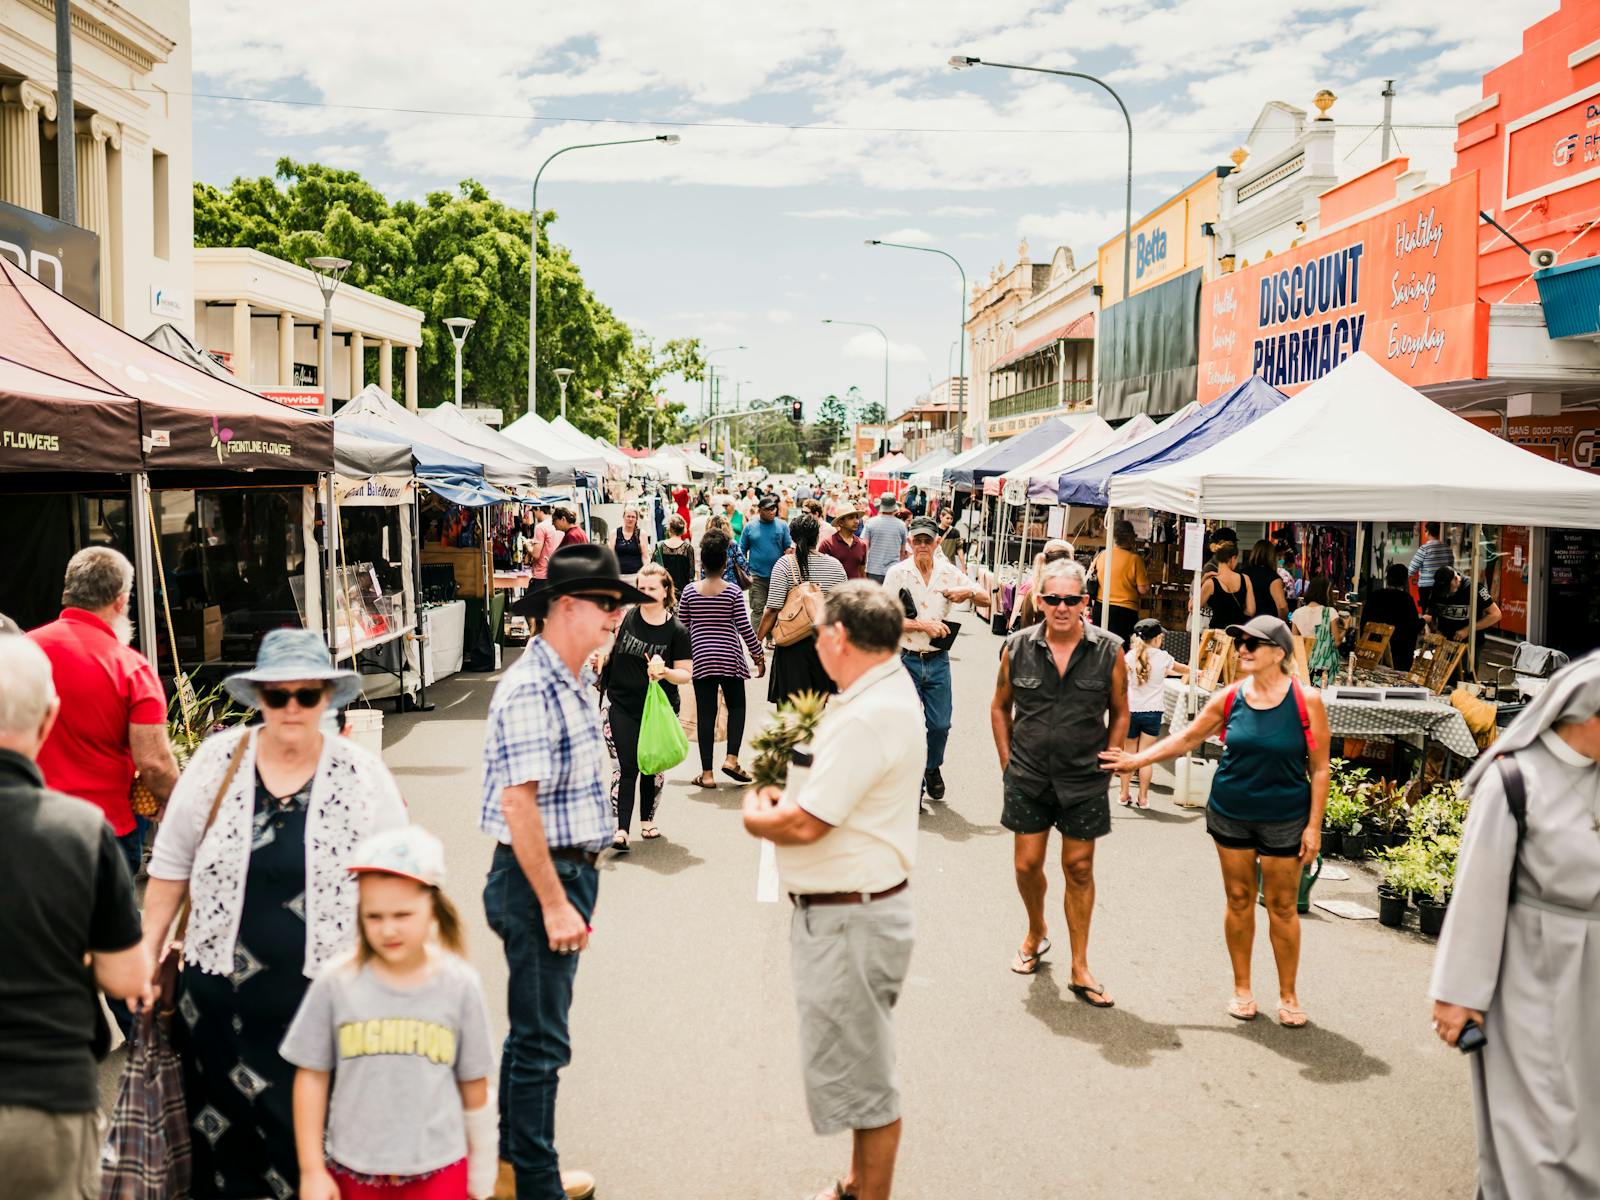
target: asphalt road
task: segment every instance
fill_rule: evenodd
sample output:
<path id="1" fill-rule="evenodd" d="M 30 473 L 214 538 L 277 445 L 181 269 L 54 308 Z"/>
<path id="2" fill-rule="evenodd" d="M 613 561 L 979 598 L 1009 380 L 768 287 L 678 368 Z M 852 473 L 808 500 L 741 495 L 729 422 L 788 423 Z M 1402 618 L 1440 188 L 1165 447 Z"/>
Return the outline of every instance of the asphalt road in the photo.
<path id="1" fill-rule="evenodd" d="M 1433 945 L 1422 937 L 1316 911 L 1305 920 L 1300 994 L 1312 1024 L 1288 1031 L 1272 1021 L 1276 983 L 1262 914 L 1254 978 L 1264 1016 L 1246 1025 L 1225 1016 L 1231 979 L 1221 931 L 1223 898 L 1214 854 L 1197 810 L 1177 809 L 1163 792 L 1146 814 L 1114 807 L 1114 833 L 1101 843 L 1091 964 L 1119 1003 L 1097 1011 L 1068 994 L 1059 872 L 1050 885 L 1056 950 L 1036 977 L 1016 977 L 1006 968 L 1025 927 L 1011 872 L 1011 838 L 999 825 L 998 767 L 986 719 L 999 640 L 969 621 L 957 645 L 948 802 L 926 818 L 914 882 L 919 940 L 897 1018 L 906 1118 L 896 1195 L 911 1197 L 1443 1197 L 1472 1195 L 1474 1170 L 1466 1062 L 1431 1038 L 1425 989 Z M 658 820 L 666 836 L 618 860 L 605 855 L 593 943 L 579 970 L 573 1016 L 574 1061 L 562 1080 L 557 1138 L 565 1163 L 595 1171 L 605 1200 L 782 1200 L 811 1195 L 846 1163 L 848 1139 L 814 1137 L 804 1111 L 787 960 L 788 906 L 755 902 L 757 847 L 740 828 L 735 784 L 708 794 L 688 784 L 697 764 L 673 771 Z M 388 719 L 385 754 L 419 820 L 445 839 L 452 880 L 497 1024 L 504 1019 L 504 968 L 478 898 L 491 847 L 476 829 L 482 725 L 495 676 L 464 676 L 435 689 L 436 712 Z M 1372 878 L 1354 870 L 1348 883 L 1321 882 L 1316 894 L 1374 902 Z M 764 686 L 751 684 L 752 723 L 765 718 Z"/>
<path id="2" fill-rule="evenodd" d="M 1263 916 L 1258 924 L 1255 984 L 1264 1015 L 1246 1026 L 1224 1015 L 1232 984 L 1221 931 L 1223 898 L 1213 850 L 1197 810 L 1178 809 L 1162 790 L 1145 814 L 1113 806 L 1114 830 L 1099 849 L 1091 964 L 1118 1004 L 1098 1011 L 1068 994 L 1060 877 L 1054 866 L 1049 901 L 1056 949 L 1031 979 L 1007 970 L 1025 925 L 1012 880 L 1010 836 L 999 826 L 998 768 L 986 718 L 999 640 L 967 621 L 955 652 L 955 727 L 946 768 L 949 799 L 926 818 L 913 885 L 919 939 L 897 1017 L 906 1123 L 895 1194 L 909 1198 L 1010 1196 L 1027 1198 L 1470 1197 L 1474 1165 L 1466 1062 L 1431 1037 L 1424 993 L 1433 945 L 1419 936 L 1313 911 L 1304 924 L 1300 995 L 1312 1024 L 1287 1031 L 1271 1020 L 1276 984 Z M 755 902 L 757 846 L 740 828 L 735 784 L 707 793 L 688 784 L 698 762 L 673 771 L 658 819 L 665 836 L 618 860 L 605 855 L 593 943 L 580 964 L 572 1020 L 574 1060 L 561 1082 L 558 1139 L 564 1162 L 596 1173 L 602 1200 L 792 1200 L 813 1195 L 845 1166 L 848 1138 L 815 1138 L 804 1113 L 787 957 L 788 906 Z M 483 918 L 480 889 L 493 846 L 477 829 L 483 723 L 496 676 L 457 676 L 431 691 L 435 712 L 386 718 L 385 753 L 417 820 L 440 836 L 498 1035 L 505 1028 L 504 962 Z M 1371 876 L 1353 870 L 1349 882 L 1320 882 L 1316 894 L 1375 903 Z M 752 725 L 766 718 L 763 680 L 751 683 Z M 107 1102 L 114 1098 L 120 1051 L 102 1073 Z"/>

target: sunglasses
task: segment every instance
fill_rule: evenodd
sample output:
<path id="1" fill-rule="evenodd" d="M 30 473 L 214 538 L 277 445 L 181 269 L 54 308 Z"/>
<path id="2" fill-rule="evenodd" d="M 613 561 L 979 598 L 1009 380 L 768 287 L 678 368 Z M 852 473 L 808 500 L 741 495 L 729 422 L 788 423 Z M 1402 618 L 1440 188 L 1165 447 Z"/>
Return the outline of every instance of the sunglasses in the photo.
<path id="1" fill-rule="evenodd" d="M 287 706 L 292 697 L 301 708 L 311 708 L 320 705 L 328 694 L 324 687 L 289 689 L 263 687 L 258 689 L 258 696 L 262 704 L 268 709 L 279 710 Z"/>
<path id="2" fill-rule="evenodd" d="M 1076 607 L 1084 603 L 1085 599 L 1084 595 L 1064 595 L 1042 594 L 1037 598 L 1041 604 L 1052 608 L 1062 605 L 1069 607 Z"/>
<path id="3" fill-rule="evenodd" d="M 621 598 L 612 594 L 572 593 L 573 598 L 586 601 L 594 605 L 603 612 L 609 614 L 614 612 L 624 605 Z"/>
<path id="4" fill-rule="evenodd" d="M 1267 646 L 1276 645 L 1269 640 L 1248 636 L 1234 637 L 1233 641 L 1236 648 L 1246 650 L 1253 653 Z"/>

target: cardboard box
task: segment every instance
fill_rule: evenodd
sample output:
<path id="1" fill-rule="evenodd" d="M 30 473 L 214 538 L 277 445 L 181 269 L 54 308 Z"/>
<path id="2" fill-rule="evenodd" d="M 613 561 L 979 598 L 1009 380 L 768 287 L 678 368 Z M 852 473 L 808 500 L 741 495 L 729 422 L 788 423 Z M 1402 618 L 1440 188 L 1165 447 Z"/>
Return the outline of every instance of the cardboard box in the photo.
<path id="1" fill-rule="evenodd" d="M 172 612 L 172 624 L 178 658 L 186 667 L 220 659 L 221 655 L 223 628 L 222 614 L 219 606 L 209 606 L 203 609 L 177 609 Z"/>

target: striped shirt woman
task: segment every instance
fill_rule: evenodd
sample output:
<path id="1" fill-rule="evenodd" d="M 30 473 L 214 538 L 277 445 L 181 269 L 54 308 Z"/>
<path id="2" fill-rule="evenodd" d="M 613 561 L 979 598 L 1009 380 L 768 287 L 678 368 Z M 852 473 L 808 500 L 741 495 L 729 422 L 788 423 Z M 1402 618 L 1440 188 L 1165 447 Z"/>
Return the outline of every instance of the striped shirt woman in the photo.
<path id="1" fill-rule="evenodd" d="M 721 531 L 708 531 L 699 548 L 704 577 L 684 590 L 676 616 L 689 629 L 697 730 L 703 772 L 695 780 L 700 787 L 716 787 L 712 759 L 716 728 L 717 700 L 720 691 L 728 712 L 726 756 L 721 770 L 739 783 L 748 783 L 751 777 L 740 767 L 738 759 L 745 717 L 745 681 L 751 677 L 746 650 L 761 674 L 765 668 L 764 652 L 752 626 L 743 592 L 723 579 L 730 541 Z"/>

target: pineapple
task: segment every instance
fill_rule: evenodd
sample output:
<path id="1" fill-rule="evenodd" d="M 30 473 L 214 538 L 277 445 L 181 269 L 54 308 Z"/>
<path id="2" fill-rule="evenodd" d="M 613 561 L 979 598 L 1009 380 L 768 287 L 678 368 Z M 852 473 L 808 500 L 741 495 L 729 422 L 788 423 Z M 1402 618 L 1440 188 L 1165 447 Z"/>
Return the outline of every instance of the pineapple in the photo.
<path id="1" fill-rule="evenodd" d="M 767 727 L 753 739 L 751 744 L 756 753 L 752 768 L 753 786 L 757 788 L 770 786 L 782 788 L 786 782 L 791 752 L 794 748 L 811 743 L 826 706 L 827 695 L 810 691 L 797 694 L 779 706 Z"/>

